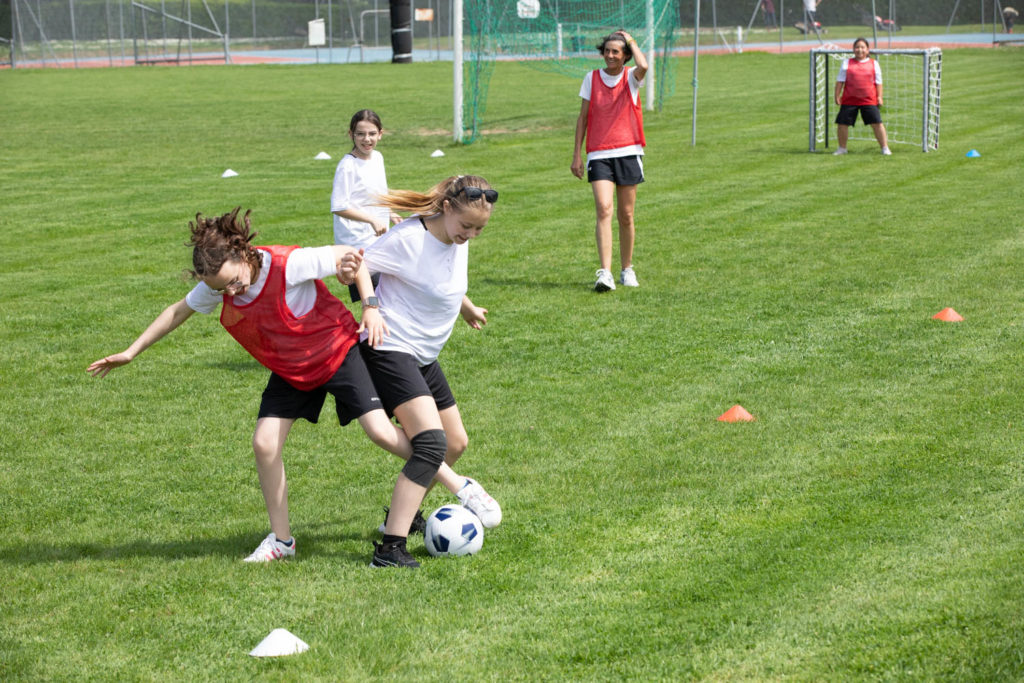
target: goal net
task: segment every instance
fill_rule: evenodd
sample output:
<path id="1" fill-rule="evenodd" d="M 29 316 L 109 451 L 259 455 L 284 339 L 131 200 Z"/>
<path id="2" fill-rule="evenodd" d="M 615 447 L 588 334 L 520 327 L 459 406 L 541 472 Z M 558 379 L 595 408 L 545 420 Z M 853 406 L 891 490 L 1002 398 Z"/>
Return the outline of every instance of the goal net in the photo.
<path id="1" fill-rule="evenodd" d="M 640 97 L 648 109 L 661 108 L 664 98 L 672 92 L 674 80 L 668 57 L 679 18 L 679 0 L 463 0 L 464 9 L 461 111 L 456 111 L 455 138 L 470 143 L 481 134 L 490 78 L 496 61 L 517 61 L 535 68 L 582 79 L 586 73 L 603 65 L 596 47 L 601 38 L 620 28 L 627 30 L 636 38 L 650 64 L 645 90 Z"/>
<path id="2" fill-rule="evenodd" d="M 942 51 L 938 48 L 922 49 L 880 49 L 870 51 L 881 67 L 884 89 L 884 105 L 881 111 L 890 144 L 920 145 L 923 152 L 938 150 L 940 108 Z M 809 149 L 813 152 L 821 145 L 829 147 L 830 130 L 834 130 L 834 118 L 838 108 L 833 99 L 835 82 L 844 59 L 853 57 L 852 51 L 839 49 L 815 49 L 810 52 L 810 72 Z M 850 127 L 850 140 L 874 140 L 874 135 L 868 125 Z"/>

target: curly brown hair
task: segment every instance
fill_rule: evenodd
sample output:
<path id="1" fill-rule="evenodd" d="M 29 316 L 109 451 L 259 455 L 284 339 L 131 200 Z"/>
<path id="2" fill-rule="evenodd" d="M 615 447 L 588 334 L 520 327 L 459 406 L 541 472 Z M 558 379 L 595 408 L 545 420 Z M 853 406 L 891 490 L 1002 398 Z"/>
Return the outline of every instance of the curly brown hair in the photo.
<path id="1" fill-rule="evenodd" d="M 197 280 L 217 274 L 226 262 L 247 262 L 251 268 L 253 281 L 257 279 L 261 264 L 261 259 L 256 249 L 251 243 L 258 233 L 252 232 L 250 218 L 251 210 L 247 210 L 241 218 L 237 217 L 242 208 L 239 206 L 230 212 L 217 217 L 206 217 L 197 212 L 195 222 L 189 221 L 191 239 L 185 245 L 193 247 L 193 269 L 186 272 L 193 278 Z"/>

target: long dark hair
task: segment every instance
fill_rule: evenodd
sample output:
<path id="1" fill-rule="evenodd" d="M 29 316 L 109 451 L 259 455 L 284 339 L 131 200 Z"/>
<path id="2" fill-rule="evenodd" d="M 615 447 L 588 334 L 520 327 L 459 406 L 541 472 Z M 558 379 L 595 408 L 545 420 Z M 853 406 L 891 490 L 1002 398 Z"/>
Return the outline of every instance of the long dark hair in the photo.
<path id="1" fill-rule="evenodd" d="M 255 247 L 251 243 L 258 233 L 252 232 L 250 218 L 251 210 L 247 210 L 241 218 L 237 217 L 242 208 L 239 206 L 230 212 L 217 217 L 206 217 L 197 212 L 195 222 L 189 221 L 191 238 L 185 245 L 193 247 L 193 269 L 186 272 L 196 280 L 217 275 L 226 262 L 247 262 L 252 269 L 252 275 L 254 282 L 258 274 L 262 263 Z"/>

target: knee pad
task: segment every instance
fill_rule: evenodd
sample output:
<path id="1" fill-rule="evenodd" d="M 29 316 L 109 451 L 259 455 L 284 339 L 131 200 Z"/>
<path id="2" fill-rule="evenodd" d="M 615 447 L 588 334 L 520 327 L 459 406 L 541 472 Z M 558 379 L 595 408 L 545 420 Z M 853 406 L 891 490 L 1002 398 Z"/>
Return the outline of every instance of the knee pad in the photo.
<path id="1" fill-rule="evenodd" d="M 410 440 L 413 448 L 413 454 L 401 471 L 406 477 L 418 485 L 425 487 L 429 485 L 443 462 L 447 447 L 447 439 L 444 431 L 439 429 L 426 430 L 417 434 Z"/>

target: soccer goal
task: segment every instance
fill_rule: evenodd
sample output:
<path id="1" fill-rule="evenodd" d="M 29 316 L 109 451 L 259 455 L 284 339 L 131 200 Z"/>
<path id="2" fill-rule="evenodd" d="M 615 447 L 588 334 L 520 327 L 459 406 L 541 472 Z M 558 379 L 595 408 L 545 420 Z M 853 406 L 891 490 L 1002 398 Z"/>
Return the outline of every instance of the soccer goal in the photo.
<path id="1" fill-rule="evenodd" d="M 453 133 L 456 141 L 471 142 L 481 134 L 490 77 L 496 61 L 516 61 L 538 69 L 557 72 L 581 80 L 587 72 L 603 65 L 596 46 L 600 38 L 619 28 L 625 28 L 636 38 L 650 63 L 645 92 L 641 95 L 645 108 L 660 109 L 666 95 L 671 93 L 675 76 L 668 66 L 668 57 L 679 20 L 679 0 L 477 0 L 454 0 Z M 524 93 L 522 101 L 527 102 L 530 96 Z M 566 84 L 566 89 L 572 92 L 572 84 Z"/>
<path id="2" fill-rule="evenodd" d="M 942 53 L 940 48 L 922 49 L 880 49 L 871 51 L 871 56 L 876 59 L 881 67 L 884 87 L 884 103 L 882 115 L 890 144 L 920 145 L 923 152 L 938 150 L 939 140 Z M 834 114 L 838 109 L 833 100 L 835 81 L 843 59 L 854 57 L 851 50 L 835 49 L 815 49 L 810 51 L 809 134 L 809 150 L 815 152 L 820 144 L 828 148 L 830 129 L 834 129 Z M 873 133 L 868 125 L 850 127 L 850 140 L 874 140 Z"/>

